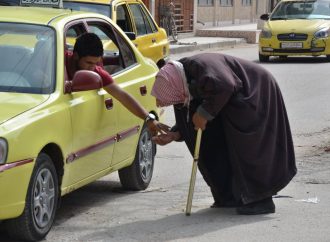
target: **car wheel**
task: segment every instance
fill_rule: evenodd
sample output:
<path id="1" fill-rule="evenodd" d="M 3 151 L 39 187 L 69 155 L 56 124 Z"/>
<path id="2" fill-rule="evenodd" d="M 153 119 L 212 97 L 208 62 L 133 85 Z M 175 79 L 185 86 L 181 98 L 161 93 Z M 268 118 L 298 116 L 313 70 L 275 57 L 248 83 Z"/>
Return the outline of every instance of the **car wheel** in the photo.
<path id="1" fill-rule="evenodd" d="M 37 158 L 35 167 L 32 174 L 27 193 L 25 207 L 22 215 L 17 218 L 6 221 L 7 230 L 11 237 L 31 241 L 41 240 L 47 235 L 51 228 L 53 223 L 56 211 L 59 194 L 58 180 L 55 168 L 51 159 L 47 154 L 41 153 Z"/>
<path id="2" fill-rule="evenodd" d="M 330 55 L 326 55 L 326 61 L 330 62 Z"/>
<path id="3" fill-rule="evenodd" d="M 119 171 L 119 176 L 122 186 L 126 189 L 138 191 L 136 190 L 143 190 L 147 188 L 151 180 L 153 172 L 154 163 L 154 159 L 156 152 L 156 146 L 151 140 L 151 136 L 145 125 L 142 130 L 139 138 L 138 145 L 133 163 L 129 166 L 120 170 Z"/>
<path id="4" fill-rule="evenodd" d="M 259 53 L 259 61 L 262 62 L 268 62 L 269 60 L 269 56 L 263 55 Z"/>

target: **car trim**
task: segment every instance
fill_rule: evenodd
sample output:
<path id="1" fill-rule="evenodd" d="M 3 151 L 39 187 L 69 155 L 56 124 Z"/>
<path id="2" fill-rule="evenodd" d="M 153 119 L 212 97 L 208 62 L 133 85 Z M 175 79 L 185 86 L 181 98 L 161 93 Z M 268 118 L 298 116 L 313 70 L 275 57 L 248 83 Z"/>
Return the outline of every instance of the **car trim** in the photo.
<path id="1" fill-rule="evenodd" d="M 326 48 L 322 47 L 315 47 L 317 48 L 307 49 L 273 49 L 273 51 L 268 51 L 263 49 L 262 52 L 267 53 L 275 54 L 278 53 L 291 53 L 302 54 L 307 53 L 305 54 L 312 53 L 324 52 Z"/>
<path id="2" fill-rule="evenodd" d="M 121 141 L 121 140 L 126 138 L 134 134 L 138 133 L 139 129 L 140 131 L 140 126 L 136 126 L 134 127 L 124 131 L 117 134 L 117 142 Z"/>
<path id="3" fill-rule="evenodd" d="M 75 161 L 76 160 L 89 154 L 104 148 L 105 147 L 114 144 L 115 142 L 119 142 L 124 139 L 127 138 L 132 135 L 138 133 L 139 129 L 140 131 L 140 126 L 138 125 L 134 127 L 121 132 L 109 138 L 97 143 L 90 146 L 77 151 L 68 155 L 66 159 L 66 163 L 70 163 Z"/>
<path id="4" fill-rule="evenodd" d="M 26 159 L 10 163 L 2 165 L 0 165 L 0 173 L 6 170 L 16 167 L 32 162 L 35 159 L 29 158 L 31 159 Z"/>

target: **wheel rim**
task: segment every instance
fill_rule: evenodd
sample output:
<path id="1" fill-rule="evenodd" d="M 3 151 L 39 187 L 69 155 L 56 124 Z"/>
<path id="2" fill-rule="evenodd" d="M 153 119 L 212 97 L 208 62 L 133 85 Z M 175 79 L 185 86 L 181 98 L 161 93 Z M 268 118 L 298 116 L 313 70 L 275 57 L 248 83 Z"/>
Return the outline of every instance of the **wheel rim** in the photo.
<path id="1" fill-rule="evenodd" d="M 34 188 L 33 195 L 34 202 L 33 203 L 33 213 L 34 219 L 37 225 L 41 228 L 43 228 L 47 226 L 51 220 L 52 215 L 54 208 L 55 191 L 54 184 L 54 180 L 51 172 L 47 169 L 42 169 L 38 174 Z"/>
<path id="2" fill-rule="evenodd" d="M 144 132 L 141 136 L 139 143 L 139 161 L 141 176 L 142 180 L 147 183 L 150 180 L 152 171 L 153 159 L 153 145 L 149 135 L 148 132 Z"/>

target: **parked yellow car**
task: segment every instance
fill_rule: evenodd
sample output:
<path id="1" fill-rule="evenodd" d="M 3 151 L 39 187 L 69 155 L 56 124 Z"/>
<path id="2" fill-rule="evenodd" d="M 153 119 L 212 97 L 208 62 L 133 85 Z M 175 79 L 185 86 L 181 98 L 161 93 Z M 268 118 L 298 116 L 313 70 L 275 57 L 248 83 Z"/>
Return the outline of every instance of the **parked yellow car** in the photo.
<path id="1" fill-rule="evenodd" d="M 99 13 L 108 16 L 121 27 L 122 30 L 127 33 L 135 33 L 136 39 L 132 40 L 141 53 L 145 56 L 152 59 L 159 67 L 163 66 L 168 58 L 169 54 L 169 43 L 165 29 L 159 27 L 152 17 L 142 1 L 138 0 L 64 0 L 63 4 L 65 8 L 69 8 L 77 10 L 89 11 Z"/>
<path id="2" fill-rule="evenodd" d="M 95 78 L 95 72 L 81 71 L 71 80 L 67 80 L 65 68 L 65 52 L 79 35 L 87 31 L 96 33 L 102 40 L 105 47 L 104 66 L 112 75 L 116 83 L 136 98 L 149 111 L 158 115 L 156 104 L 150 93 L 158 68 L 154 62 L 144 57 L 140 53 L 120 28 L 104 15 L 62 9 L 30 7 L 6 7 L 0 6 L 0 54 L 2 61 L 0 67 L 0 219 L 11 235 L 21 239 L 34 241 L 44 238 L 51 229 L 60 197 L 112 172 L 119 170 L 120 181 L 125 188 L 136 190 L 146 189 L 151 181 L 156 147 L 151 141 L 150 136 L 143 121 L 132 114 L 120 103 L 101 88 L 100 80 Z"/>
<path id="3" fill-rule="evenodd" d="M 316 56 L 325 55 L 327 60 L 330 61 L 330 0 L 281 0 L 271 14 L 265 14 L 261 16 L 261 19 L 266 21 L 260 34 L 259 43 L 259 58 L 260 62 L 264 62 L 268 61 L 270 56 L 278 56 L 282 57 L 302 55 L 305 56 Z"/>

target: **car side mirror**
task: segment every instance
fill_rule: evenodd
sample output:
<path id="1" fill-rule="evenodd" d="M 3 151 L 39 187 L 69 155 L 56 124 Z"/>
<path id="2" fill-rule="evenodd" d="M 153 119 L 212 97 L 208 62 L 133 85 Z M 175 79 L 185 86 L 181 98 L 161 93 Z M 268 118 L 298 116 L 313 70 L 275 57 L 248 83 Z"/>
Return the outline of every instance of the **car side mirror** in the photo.
<path id="1" fill-rule="evenodd" d="M 266 14 L 262 14 L 260 17 L 261 20 L 263 20 L 267 21 L 269 19 L 269 15 L 267 12 Z"/>
<path id="2" fill-rule="evenodd" d="M 130 40 L 135 40 L 136 38 L 136 34 L 133 32 L 125 32 L 125 33 L 128 37 Z"/>
<path id="3" fill-rule="evenodd" d="M 65 81 L 65 93 L 68 93 L 84 91 L 94 90 L 102 88 L 102 79 L 99 74 L 93 71 L 81 70 L 76 72 L 72 80 L 69 80 Z"/>

